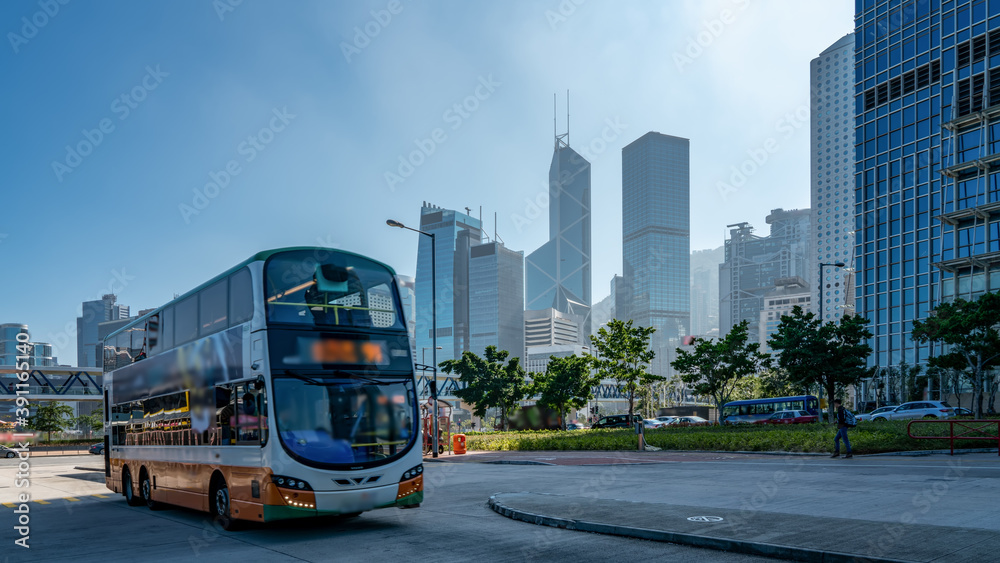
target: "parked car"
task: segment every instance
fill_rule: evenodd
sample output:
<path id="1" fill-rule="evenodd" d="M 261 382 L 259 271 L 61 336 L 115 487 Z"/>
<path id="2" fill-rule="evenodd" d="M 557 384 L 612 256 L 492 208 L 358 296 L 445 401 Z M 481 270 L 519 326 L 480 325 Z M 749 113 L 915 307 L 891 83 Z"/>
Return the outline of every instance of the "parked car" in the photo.
<path id="1" fill-rule="evenodd" d="M 970 416 L 968 417 L 974 416 L 974 412 L 969 409 L 961 407 L 954 408 L 955 416 Z"/>
<path id="2" fill-rule="evenodd" d="M 663 427 L 667 426 L 667 422 L 654 419 L 645 419 L 643 422 L 644 428 L 649 429 L 663 428 Z"/>
<path id="3" fill-rule="evenodd" d="M 102 455 L 104 452 L 104 443 L 102 442 L 92 445 L 89 449 L 89 453 L 97 455 Z"/>
<path id="4" fill-rule="evenodd" d="M 593 424 L 591 428 L 595 429 L 604 428 L 626 428 L 633 427 L 633 423 L 638 423 L 642 421 L 642 417 L 636 414 L 632 416 L 632 422 L 629 421 L 628 415 L 613 415 L 601 417 L 597 422 Z"/>
<path id="5" fill-rule="evenodd" d="M 818 421 L 818 416 L 809 414 L 807 411 L 795 410 L 786 410 L 784 411 L 778 411 L 774 413 L 768 418 L 763 421 L 766 424 L 794 424 L 813 423 Z"/>
<path id="6" fill-rule="evenodd" d="M 9 458 L 13 458 L 17 456 L 17 453 L 13 450 L 5 446 L 0 445 L 0 457 Z"/>
<path id="7" fill-rule="evenodd" d="M 670 425 L 709 425 L 713 423 L 701 417 L 695 416 L 683 416 L 681 417 L 676 417 L 675 420 L 670 423 Z"/>
<path id="8" fill-rule="evenodd" d="M 927 418 L 951 418 L 955 416 L 954 409 L 947 402 L 939 401 L 912 401 L 900 405 L 890 412 L 881 413 L 872 417 L 872 421 L 901 420 Z"/>
<path id="9" fill-rule="evenodd" d="M 568 423 L 566 426 L 566 430 L 579 430 L 586 429 L 586 427 L 580 424 L 574 423 Z"/>
<path id="10" fill-rule="evenodd" d="M 856 417 L 857 421 L 870 421 L 876 416 L 885 413 L 889 413 L 895 410 L 899 405 L 893 405 L 891 406 L 884 406 L 876 409 L 869 413 L 863 414 L 857 414 Z"/>
<path id="11" fill-rule="evenodd" d="M 660 416 L 654 419 L 663 423 L 668 424 L 670 423 L 678 417 L 670 416 Z"/>

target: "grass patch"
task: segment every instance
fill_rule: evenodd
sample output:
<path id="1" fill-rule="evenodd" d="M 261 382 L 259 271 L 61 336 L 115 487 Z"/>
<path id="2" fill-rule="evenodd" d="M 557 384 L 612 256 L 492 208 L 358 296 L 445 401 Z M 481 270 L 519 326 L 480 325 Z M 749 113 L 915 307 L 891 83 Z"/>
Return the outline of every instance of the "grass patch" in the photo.
<path id="1" fill-rule="evenodd" d="M 755 451 L 774 451 L 832 453 L 836 427 L 828 424 L 805 424 L 790 426 L 742 426 L 678 427 L 645 431 L 647 444 L 668 450 Z M 636 450 L 636 437 L 631 429 L 598 429 L 577 431 L 536 431 L 467 433 L 467 449 L 474 451 L 549 451 Z M 906 428 L 908 421 L 889 421 L 874 423 L 865 422 L 848 432 L 853 450 L 857 454 L 944 449 L 949 447 L 948 440 L 919 440 L 908 438 Z M 943 424 L 914 425 L 914 433 L 927 436 L 948 434 L 948 426 Z M 964 440 L 957 440 L 955 448 L 982 448 L 997 447 L 997 442 Z M 991 431 L 995 435 L 996 425 Z"/>

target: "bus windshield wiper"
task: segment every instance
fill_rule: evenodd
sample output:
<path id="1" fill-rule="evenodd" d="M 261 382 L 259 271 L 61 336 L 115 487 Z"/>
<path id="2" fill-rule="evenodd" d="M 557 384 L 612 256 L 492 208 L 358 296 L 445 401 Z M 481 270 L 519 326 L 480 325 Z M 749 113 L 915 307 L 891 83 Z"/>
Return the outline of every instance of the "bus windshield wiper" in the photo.
<path id="1" fill-rule="evenodd" d="M 286 369 L 283 374 L 299 379 L 310 385 L 329 386 L 339 384 L 343 380 L 335 380 L 329 381 L 324 378 L 316 378 L 296 373 Z M 373 384 L 382 385 L 390 384 L 390 382 L 379 380 L 366 375 L 352 373 L 344 370 L 333 370 L 334 375 L 351 379 L 359 379 Z"/>

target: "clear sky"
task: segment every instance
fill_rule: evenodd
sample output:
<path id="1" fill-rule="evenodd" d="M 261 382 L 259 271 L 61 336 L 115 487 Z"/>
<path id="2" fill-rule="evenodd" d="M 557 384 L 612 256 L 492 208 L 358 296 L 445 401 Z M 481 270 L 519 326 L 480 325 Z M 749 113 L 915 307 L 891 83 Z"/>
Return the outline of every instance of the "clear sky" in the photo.
<path id="1" fill-rule="evenodd" d="M 566 130 L 566 90 L 570 90 L 570 144 L 592 161 L 594 301 L 607 295 L 610 277 L 621 272 L 621 148 L 650 130 L 691 139 L 692 250 L 721 246 L 729 224 L 748 220 L 764 233 L 769 209 L 809 207 L 809 61 L 853 28 L 853 1 L 752 0 L 420 2 L 403 0 L 358 2 L 215 0 L 125 1 L 11 0 L 0 4 L 4 101 L 1 114 L 0 322 L 28 323 L 34 340 L 53 342 L 61 363 L 76 364 L 75 320 L 82 302 L 112 290 L 134 311 L 160 305 L 260 250 L 295 245 L 326 245 L 370 255 L 411 276 L 415 270 L 417 234 L 385 226 L 388 217 L 416 226 L 422 201 L 479 214 L 510 248 L 530 252 L 547 240 L 546 184 L 553 143 L 553 93 L 558 93 L 558 130 Z M 750 171 L 745 180 L 733 177 L 734 167 Z"/>

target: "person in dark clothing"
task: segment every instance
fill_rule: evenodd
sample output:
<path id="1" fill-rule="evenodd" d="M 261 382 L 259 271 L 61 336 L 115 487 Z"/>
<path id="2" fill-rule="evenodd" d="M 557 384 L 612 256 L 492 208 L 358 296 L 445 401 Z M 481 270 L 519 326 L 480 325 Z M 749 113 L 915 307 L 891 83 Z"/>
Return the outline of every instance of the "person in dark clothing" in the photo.
<path id="1" fill-rule="evenodd" d="M 846 422 L 846 414 L 842 403 L 839 399 L 834 401 L 836 412 L 838 431 L 835 437 L 833 458 L 840 457 L 840 441 L 842 438 L 845 445 L 846 451 L 845 459 L 853 457 L 851 446 L 848 436 L 848 426 Z"/>

